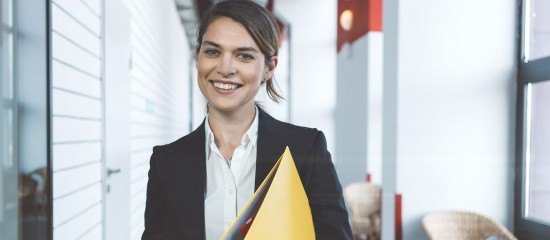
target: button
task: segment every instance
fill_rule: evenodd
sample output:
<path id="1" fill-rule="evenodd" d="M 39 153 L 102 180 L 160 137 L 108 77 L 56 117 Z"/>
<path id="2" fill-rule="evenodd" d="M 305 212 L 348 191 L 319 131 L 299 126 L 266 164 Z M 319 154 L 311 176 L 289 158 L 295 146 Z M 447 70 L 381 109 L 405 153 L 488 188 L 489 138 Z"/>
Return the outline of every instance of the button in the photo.
<path id="1" fill-rule="evenodd" d="M 233 189 L 229 189 L 228 192 L 230 195 L 233 194 Z"/>

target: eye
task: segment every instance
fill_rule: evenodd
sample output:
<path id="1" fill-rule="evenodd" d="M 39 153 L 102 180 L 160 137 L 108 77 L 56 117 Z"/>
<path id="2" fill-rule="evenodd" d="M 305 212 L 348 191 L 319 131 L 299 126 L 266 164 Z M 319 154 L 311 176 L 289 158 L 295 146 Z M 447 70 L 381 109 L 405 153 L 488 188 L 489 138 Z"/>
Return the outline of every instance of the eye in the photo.
<path id="1" fill-rule="evenodd" d="M 239 58 L 247 61 L 254 60 L 254 57 L 250 54 L 241 53 L 237 54 L 238 59 Z"/>
<path id="2" fill-rule="evenodd" d="M 212 56 L 211 57 L 217 56 L 221 53 L 216 49 L 207 49 L 203 52 L 208 56 Z"/>

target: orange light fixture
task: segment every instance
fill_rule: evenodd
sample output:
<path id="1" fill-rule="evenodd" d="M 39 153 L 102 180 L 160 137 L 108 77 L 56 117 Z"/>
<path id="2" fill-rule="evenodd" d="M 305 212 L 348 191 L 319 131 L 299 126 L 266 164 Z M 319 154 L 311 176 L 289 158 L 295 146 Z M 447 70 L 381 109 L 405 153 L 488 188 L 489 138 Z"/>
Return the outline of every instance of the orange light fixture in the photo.
<path id="1" fill-rule="evenodd" d="M 353 23 L 353 15 L 352 11 L 348 9 L 348 10 L 343 11 L 340 16 L 339 21 L 340 25 L 345 31 L 349 31 L 352 27 Z"/>

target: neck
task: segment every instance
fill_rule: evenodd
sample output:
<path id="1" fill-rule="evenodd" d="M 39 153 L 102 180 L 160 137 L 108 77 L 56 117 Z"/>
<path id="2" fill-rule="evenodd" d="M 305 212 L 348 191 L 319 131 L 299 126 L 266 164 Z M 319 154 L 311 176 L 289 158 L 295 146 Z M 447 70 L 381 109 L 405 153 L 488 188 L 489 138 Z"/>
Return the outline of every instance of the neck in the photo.
<path id="1" fill-rule="evenodd" d="M 231 156 L 235 148 L 237 148 L 240 144 L 243 136 L 250 127 L 254 119 L 256 110 L 254 105 L 246 108 L 243 108 L 237 111 L 225 112 L 219 111 L 213 108 L 209 109 L 208 120 L 210 127 L 214 134 L 215 138 L 215 142 L 219 149 L 223 149 L 227 150 L 222 154 Z"/>

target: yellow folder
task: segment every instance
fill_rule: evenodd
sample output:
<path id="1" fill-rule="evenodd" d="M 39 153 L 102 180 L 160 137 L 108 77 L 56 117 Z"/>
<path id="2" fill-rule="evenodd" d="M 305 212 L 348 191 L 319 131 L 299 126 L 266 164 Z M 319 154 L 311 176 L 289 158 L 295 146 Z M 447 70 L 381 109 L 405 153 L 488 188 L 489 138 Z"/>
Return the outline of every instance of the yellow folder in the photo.
<path id="1" fill-rule="evenodd" d="M 302 240 L 315 239 L 314 227 L 308 200 L 288 146 L 282 155 L 234 222 L 221 239 L 238 240 L 236 239 L 253 240 L 260 239 L 265 240 L 298 239 Z"/>

